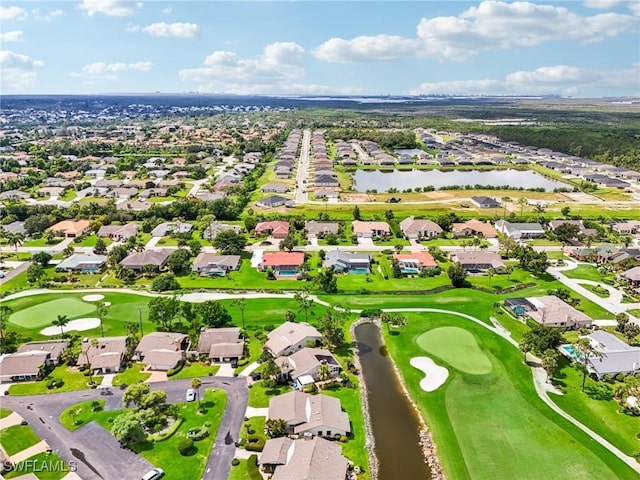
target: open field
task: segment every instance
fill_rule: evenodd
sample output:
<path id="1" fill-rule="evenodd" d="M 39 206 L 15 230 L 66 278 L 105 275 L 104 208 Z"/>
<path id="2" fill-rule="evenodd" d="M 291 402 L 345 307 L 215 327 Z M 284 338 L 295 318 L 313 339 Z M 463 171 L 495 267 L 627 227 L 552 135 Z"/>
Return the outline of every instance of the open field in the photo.
<path id="1" fill-rule="evenodd" d="M 477 325 L 453 316 L 438 314 L 411 314 L 409 324 L 397 335 L 386 335 L 389 352 L 396 361 L 409 390 L 430 427 L 448 477 L 459 479 L 532 478 L 560 479 L 573 478 L 593 478 L 606 479 L 637 478 L 634 472 L 603 448 L 593 442 L 579 430 L 553 413 L 536 395 L 529 369 L 522 362 L 521 353 L 501 338 Z M 427 331 L 443 327 L 459 327 L 473 335 L 492 366 L 491 372 L 483 375 L 464 373 L 433 352 L 434 360 L 450 369 L 450 377 L 444 386 L 430 394 L 423 391 L 417 385 L 424 374 L 408 364 L 411 357 L 424 355 L 424 350 L 416 342 L 417 337 Z"/>

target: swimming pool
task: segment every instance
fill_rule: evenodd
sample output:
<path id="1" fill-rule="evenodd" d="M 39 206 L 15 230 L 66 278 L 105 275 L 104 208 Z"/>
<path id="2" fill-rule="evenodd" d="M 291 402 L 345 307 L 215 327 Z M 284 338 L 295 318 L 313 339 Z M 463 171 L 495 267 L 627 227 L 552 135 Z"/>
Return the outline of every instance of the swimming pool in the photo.
<path id="1" fill-rule="evenodd" d="M 349 273 L 360 274 L 368 274 L 369 272 L 369 270 L 365 268 L 357 268 L 349 270 Z"/>
<path id="2" fill-rule="evenodd" d="M 297 272 L 295 271 L 278 271 L 277 275 L 283 277 L 292 277 L 297 276 Z"/>
<path id="3" fill-rule="evenodd" d="M 560 347 L 561 352 L 567 357 L 571 360 L 576 361 L 580 360 L 581 356 L 580 352 L 576 350 L 574 346 L 566 344 Z"/>

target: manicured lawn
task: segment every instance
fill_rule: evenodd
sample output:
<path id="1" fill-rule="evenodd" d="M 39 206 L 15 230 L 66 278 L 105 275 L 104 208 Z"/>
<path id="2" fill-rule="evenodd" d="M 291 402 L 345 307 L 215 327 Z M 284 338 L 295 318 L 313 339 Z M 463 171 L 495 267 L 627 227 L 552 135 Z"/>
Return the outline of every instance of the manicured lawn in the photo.
<path id="1" fill-rule="evenodd" d="M 89 377 L 77 371 L 72 371 L 65 365 L 60 365 L 53 370 L 49 375 L 42 380 L 34 382 L 17 383 L 13 384 L 9 387 L 9 393 L 14 396 L 23 395 L 31 395 L 46 394 L 81 390 L 90 388 L 88 385 Z M 61 388 L 47 389 L 47 382 L 51 379 L 62 379 L 64 383 Z M 101 376 L 92 376 L 93 380 L 99 384 L 102 378 Z"/>
<path id="2" fill-rule="evenodd" d="M 286 385 L 279 385 L 272 389 L 265 388 L 262 381 L 259 381 L 252 384 L 249 389 L 248 405 L 251 407 L 263 408 L 269 406 L 269 398 L 291 391 L 290 387 Z"/>
<path id="3" fill-rule="evenodd" d="M 95 312 L 97 305 L 93 302 L 86 302 L 77 297 L 67 296 L 61 298 L 58 296 L 57 298 L 49 301 L 45 301 L 13 313 L 9 318 L 9 322 L 16 325 L 28 328 L 50 326 L 52 321 L 56 319 L 58 315 L 65 315 L 70 319 L 86 316 Z"/>
<path id="4" fill-rule="evenodd" d="M 12 411 L 7 409 L 1 408 L 0 409 L 0 419 L 7 417 L 10 415 L 11 415 Z"/>
<path id="5" fill-rule="evenodd" d="M 605 289 L 601 287 L 592 285 L 584 284 L 581 285 L 581 286 L 602 298 L 608 298 L 609 296 L 609 292 Z"/>
<path id="6" fill-rule="evenodd" d="M 217 364 L 213 366 L 198 362 L 194 362 L 187 366 L 186 365 L 175 375 L 169 377 L 170 380 L 174 380 L 210 376 L 214 375 L 220 368 Z"/>
<path id="7" fill-rule="evenodd" d="M 521 352 L 496 335 L 471 322 L 444 314 L 410 314 L 409 324 L 397 335 L 385 335 L 389 351 L 399 368 L 409 390 L 431 430 L 447 477 L 456 479 L 539 478 L 565 480 L 569 478 L 591 478 L 606 479 L 637 478 L 637 474 L 602 447 L 596 444 L 578 429 L 554 413 L 536 396 L 530 371 L 522 362 Z M 409 365 L 410 358 L 426 354 L 415 340 L 426 331 L 442 327 L 458 327 L 471 333 L 493 366 L 491 372 L 484 375 L 469 374 L 459 370 L 439 356 L 431 353 L 437 363 L 449 368 L 450 376 L 446 385 L 431 393 L 423 392 L 418 385 L 424 374 Z M 450 308 L 468 313 L 464 307 L 451 305 Z"/>
<path id="8" fill-rule="evenodd" d="M 583 264 L 579 264 L 575 269 L 567 270 L 562 272 L 566 277 L 570 278 L 574 278 L 594 281 L 599 282 L 603 282 L 602 277 L 598 271 L 597 267 L 591 265 Z"/>
<path id="9" fill-rule="evenodd" d="M 511 336 L 515 341 L 520 342 L 523 335 L 531 329 L 524 323 L 514 318 L 509 314 L 505 313 L 502 309 L 495 311 L 495 316 L 499 323 L 511 333 Z"/>
<path id="10" fill-rule="evenodd" d="M 29 425 L 14 425 L 0 431 L 0 443 L 9 456 L 11 456 L 36 444 L 40 441 L 40 439 Z"/>
<path id="11" fill-rule="evenodd" d="M 31 473 L 37 475 L 38 480 L 59 480 L 65 477 L 71 471 L 71 467 L 64 461 L 54 453 L 49 454 L 44 452 L 33 456 L 15 465 L 13 470 L 7 473 L 3 473 L 4 478 L 14 478 Z"/>
<path id="12" fill-rule="evenodd" d="M 574 364 L 570 366 L 566 358 L 561 358 L 561 367 L 553 382 L 560 387 L 565 395 L 557 395 L 551 394 L 550 398 L 565 411 L 600 435 L 627 454 L 633 456 L 640 454 L 640 442 L 638 438 L 640 431 L 640 417 L 635 417 L 618 412 L 618 405 L 613 398 L 612 392 L 613 386 L 603 382 L 595 382 L 588 376 L 585 386 L 585 393 L 581 392 L 582 373 L 580 367 Z"/>
<path id="13" fill-rule="evenodd" d="M 468 374 L 482 375 L 490 373 L 492 368 L 490 360 L 480 348 L 473 334 L 463 329 L 455 327 L 441 327 L 429 330 L 419 336 L 416 341 L 419 346 L 429 354 L 435 355 L 444 360 L 456 369 Z"/>
<path id="14" fill-rule="evenodd" d="M 130 385 L 136 383 L 143 382 L 151 376 L 151 373 L 142 371 L 144 368 L 144 364 L 137 363 L 126 369 L 124 372 L 123 372 L 116 375 L 113 380 L 113 386 Z"/>
<path id="15" fill-rule="evenodd" d="M 257 465 L 257 454 L 253 454 L 246 460 L 240 460 L 240 463 L 238 465 L 232 466 L 228 480 L 261 480 L 262 478 Z"/>
<path id="16" fill-rule="evenodd" d="M 96 244 L 99 237 L 95 234 L 85 236 L 80 242 L 72 242 L 71 246 L 78 247 L 95 247 Z M 113 242 L 108 238 L 102 238 L 106 246 Z"/>
<path id="17" fill-rule="evenodd" d="M 49 247 L 54 246 L 61 242 L 64 238 L 55 238 L 52 243 L 47 243 L 46 237 L 43 237 L 31 239 L 22 244 L 22 246 L 27 247 Z"/>
<path id="18" fill-rule="evenodd" d="M 93 420 L 97 412 L 101 411 L 104 408 L 105 400 L 95 400 L 100 403 L 100 408 L 94 411 L 92 406 L 93 400 L 74 405 L 66 409 L 60 414 L 59 419 L 60 423 L 68 429 L 68 430 L 73 431 L 79 428 L 85 424 Z"/>

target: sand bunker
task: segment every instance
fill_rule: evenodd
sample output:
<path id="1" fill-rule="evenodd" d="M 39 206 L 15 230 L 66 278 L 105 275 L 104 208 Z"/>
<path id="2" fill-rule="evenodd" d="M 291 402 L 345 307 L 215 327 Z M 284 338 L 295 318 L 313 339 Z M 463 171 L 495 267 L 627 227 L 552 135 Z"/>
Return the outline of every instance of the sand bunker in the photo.
<path id="1" fill-rule="evenodd" d="M 63 328 L 65 332 L 73 330 L 80 331 L 89 330 L 98 327 L 100 324 L 100 320 L 97 318 L 83 318 L 79 319 L 72 320 L 65 326 Z M 60 334 L 61 330 L 59 326 L 51 326 L 43 329 L 39 332 L 43 335 L 51 336 Z"/>
<path id="2" fill-rule="evenodd" d="M 410 359 L 410 365 L 425 373 L 425 377 L 420 382 L 420 386 L 424 391 L 429 392 L 434 391 L 444 384 L 448 376 L 448 369 L 437 365 L 432 359 L 422 356 L 420 357 L 414 357 Z"/>
<path id="3" fill-rule="evenodd" d="M 98 294 L 93 294 L 89 295 L 86 295 L 82 297 L 82 299 L 83 301 L 92 302 L 100 301 L 104 299 L 104 295 Z"/>
<path id="4" fill-rule="evenodd" d="M 106 307 L 108 307 L 112 304 L 109 302 L 103 302 L 103 305 Z"/>

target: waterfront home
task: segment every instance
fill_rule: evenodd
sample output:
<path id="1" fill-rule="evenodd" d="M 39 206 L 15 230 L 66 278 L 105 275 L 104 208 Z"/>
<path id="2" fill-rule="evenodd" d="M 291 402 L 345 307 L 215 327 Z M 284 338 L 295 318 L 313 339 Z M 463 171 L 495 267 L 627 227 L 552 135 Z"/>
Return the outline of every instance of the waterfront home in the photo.
<path id="1" fill-rule="evenodd" d="M 144 336 L 136 348 L 135 353 L 137 360 L 144 364 L 150 370 L 166 371 L 176 367 L 180 361 L 184 361 L 185 352 L 189 344 L 189 336 L 181 333 L 165 332 L 153 332 Z"/>
<path id="2" fill-rule="evenodd" d="M 326 365 L 329 370 L 329 378 L 334 378 L 338 376 L 341 370 L 340 364 L 329 350 L 317 348 L 305 347 L 288 356 L 282 356 L 275 358 L 275 362 L 280 368 L 283 376 L 292 381 L 296 389 L 303 389 L 305 385 L 316 382 L 320 380 L 319 372 L 322 365 Z"/>
<path id="3" fill-rule="evenodd" d="M 465 222 L 452 224 L 452 235 L 456 238 L 475 236 L 481 236 L 488 239 L 492 238 L 496 238 L 497 234 L 496 229 L 490 224 L 476 219 L 472 219 Z"/>
<path id="4" fill-rule="evenodd" d="M 277 278 L 288 278 L 293 279 L 297 278 L 298 272 L 304 262 L 304 252 L 264 252 L 262 261 L 259 266 L 259 270 L 264 271 L 270 268 Z"/>
<path id="5" fill-rule="evenodd" d="M 431 220 L 421 219 L 415 219 L 412 215 L 398 223 L 401 229 L 407 239 L 413 239 L 418 240 L 434 238 L 440 236 L 444 230 L 440 226 Z"/>
<path id="6" fill-rule="evenodd" d="M 550 327 L 573 328 L 590 328 L 592 324 L 592 319 L 582 312 L 576 309 L 559 298 L 553 295 L 545 295 L 547 296 L 520 298 L 509 298 L 505 300 L 505 307 L 509 309 L 515 314 L 519 316 L 527 316 L 539 324 Z"/>
<path id="7" fill-rule="evenodd" d="M 345 436 L 351 432 L 348 415 L 342 410 L 340 399 L 321 394 L 312 395 L 295 390 L 270 398 L 266 419 L 283 419 L 287 424 L 287 433 L 291 435 L 302 435 L 306 434 L 333 439 L 335 435 Z"/>
<path id="8" fill-rule="evenodd" d="M 63 260 L 55 266 L 56 271 L 87 273 L 98 273 L 107 261 L 107 256 L 103 255 L 97 255 L 89 253 L 90 254 L 74 254 Z"/>
<path id="9" fill-rule="evenodd" d="M 197 348 L 198 355 L 207 357 L 210 361 L 218 363 L 237 363 L 244 355 L 244 341 L 240 336 L 240 329 L 237 327 L 227 327 L 223 328 L 208 328 L 201 331 Z"/>
<path id="10" fill-rule="evenodd" d="M 264 235 L 268 235 L 275 239 L 281 239 L 286 238 L 289 232 L 290 227 L 289 222 L 285 221 L 266 221 L 264 222 L 260 222 L 256 225 L 255 230 L 255 234 L 259 236 Z"/>
<path id="11" fill-rule="evenodd" d="M 90 367 L 94 372 L 103 374 L 116 373 L 121 371 L 124 365 L 127 350 L 126 341 L 127 336 L 119 337 L 105 337 L 97 339 L 97 345 L 93 346 L 88 339 L 84 339 L 81 345 L 81 351 L 78 357 L 77 363 L 79 367 Z"/>
<path id="12" fill-rule="evenodd" d="M 354 253 L 346 252 L 336 249 L 327 252 L 324 261 L 325 268 L 333 268 L 335 272 L 354 273 L 369 273 L 371 266 L 371 256 L 366 253 Z"/>
<path id="13" fill-rule="evenodd" d="M 343 480 L 347 479 L 348 459 L 341 455 L 342 450 L 341 445 L 319 437 L 298 439 L 294 440 L 288 437 L 280 437 L 267 440 L 257 462 L 264 472 L 272 480 Z"/>
<path id="14" fill-rule="evenodd" d="M 285 322 L 267 334 L 267 341 L 263 347 L 275 357 L 292 354 L 309 345 L 315 345 L 321 341 L 322 336 L 317 329 L 307 323 L 301 322 Z"/>
<path id="15" fill-rule="evenodd" d="M 498 220 L 495 224 L 496 230 L 505 235 L 512 238 L 517 241 L 529 239 L 540 238 L 545 237 L 545 231 L 541 224 L 537 223 L 511 223 L 504 220 Z"/>
<path id="16" fill-rule="evenodd" d="M 200 252 L 194 260 L 191 268 L 195 272 L 202 276 L 224 276 L 229 272 L 238 269 L 242 258 L 238 255 L 219 255 L 208 252 Z"/>
<path id="17" fill-rule="evenodd" d="M 354 220 L 352 223 L 353 234 L 359 238 L 383 238 L 391 235 L 391 231 L 389 226 L 386 222 L 376 221 L 364 221 Z"/>
<path id="18" fill-rule="evenodd" d="M 460 263 L 465 270 L 469 272 L 478 272 L 485 271 L 491 268 L 497 271 L 504 270 L 506 267 L 498 253 L 480 250 L 475 251 L 457 251 L 451 254 L 451 261 Z"/>

